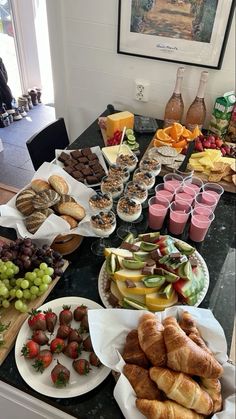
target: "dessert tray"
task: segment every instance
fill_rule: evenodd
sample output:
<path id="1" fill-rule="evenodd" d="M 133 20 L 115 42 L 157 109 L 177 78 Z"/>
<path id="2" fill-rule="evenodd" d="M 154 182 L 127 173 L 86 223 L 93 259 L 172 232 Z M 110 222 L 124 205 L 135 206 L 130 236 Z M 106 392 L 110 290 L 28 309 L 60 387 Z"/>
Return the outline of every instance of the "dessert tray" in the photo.
<path id="1" fill-rule="evenodd" d="M 27 319 L 22 326 L 18 335 L 15 346 L 15 358 L 17 367 L 20 374 L 26 383 L 36 391 L 49 397 L 62 398 L 69 398 L 78 396 L 87 393 L 99 385 L 107 377 L 111 370 L 103 365 L 98 368 L 93 366 L 92 365 L 88 375 L 80 375 L 72 368 L 72 359 L 63 354 L 53 354 L 53 360 L 50 366 L 41 374 L 40 372 L 36 372 L 32 366 L 34 360 L 22 359 L 21 353 L 21 349 L 24 344 L 30 337 L 33 334 L 28 325 Z M 63 305 L 71 305 L 72 312 L 78 305 L 86 305 L 89 310 L 98 309 L 103 309 L 103 307 L 91 300 L 78 297 L 65 297 L 53 300 L 52 300 L 38 308 L 43 312 L 50 308 L 58 315 L 61 310 Z M 55 387 L 51 380 L 50 373 L 56 364 L 57 359 L 70 370 L 70 379 L 69 383 L 66 387 L 60 388 Z M 89 352 L 82 351 L 82 352 L 79 358 L 88 359 L 89 357 Z M 78 323 L 73 320 L 72 327 L 78 327 Z M 50 337 L 50 342 L 55 336 L 55 331 Z M 45 349 L 44 345 L 41 349 Z"/>

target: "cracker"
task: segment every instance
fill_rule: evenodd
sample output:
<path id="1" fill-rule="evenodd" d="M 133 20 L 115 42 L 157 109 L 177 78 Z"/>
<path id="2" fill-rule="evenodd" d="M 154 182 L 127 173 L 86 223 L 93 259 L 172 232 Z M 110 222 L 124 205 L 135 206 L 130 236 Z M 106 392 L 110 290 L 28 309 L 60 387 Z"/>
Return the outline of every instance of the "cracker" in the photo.
<path id="1" fill-rule="evenodd" d="M 171 157 L 159 156 L 158 159 L 159 162 L 164 165 L 172 165 L 174 163 L 174 159 Z"/>
<path id="2" fill-rule="evenodd" d="M 231 184 L 232 180 L 232 176 L 230 175 L 226 175 L 228 176 L 225 176 L 221 179 L 227 182 L 230 182 Z"/>
<path id="3" fill-rule="evenodd" d="M 179 154 L 175 157 L 175 161 L 177 162 L 181 162 L 185 159 L 185 155 L 181 154 Z"/>
<path id="4" fill-rule="evenodd" d="M 223 162 L 215 162 L 213 168 L 211 170 L 212 173 L 224 173 L 225 170 L 228 165 L 229 164 L 227 164 Z"/>
<path id="5" fill-rule="evenodd" d="M 171 157 L 175 157 L 179 154 L 178 153 L 174 148 L 167 146 L 160 146 L 162 147 L 158 147 L 158 153 L 162 155 L 162 156 Z"/>
<path id="6" fill-rule="evenodd" d="M 233 180 L 234 185 L 236 185 L 236 175 L 235 173 L 232 177 L 232 182 Z"/>
<path id="7" fill-rule="evenodd" d="M 210 173 L 209 177 L 208 178 L 209 181 L 214 182 L 219 182 L 222 178 L 222 174 L 214 173 Z"/>
<path id="8" fill-rule="evenodd" d="M 230 166 L 233 171 L 236 172 L 236 159 Z"/>
<path id="9" fill-rule="evenodd" d="M 232 170 L 230 166 L 231 165 L 227 165 L 225 169 L 224 170 L 223 175 L 224 177 L 228 175 L 233 174 L 232 171 Z"/>

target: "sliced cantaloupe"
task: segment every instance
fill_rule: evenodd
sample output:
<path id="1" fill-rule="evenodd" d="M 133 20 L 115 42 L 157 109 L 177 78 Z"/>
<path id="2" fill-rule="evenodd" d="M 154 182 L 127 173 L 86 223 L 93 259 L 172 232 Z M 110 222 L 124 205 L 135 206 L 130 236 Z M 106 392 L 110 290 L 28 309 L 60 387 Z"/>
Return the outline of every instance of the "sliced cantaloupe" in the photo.
<path id="1" fill-rule="evenodd" d="M 165 310 L 165 308 L 169 307 L 177 303 L 178 301 L 178 296 L 176 292 L 174 292 L 172 296 L 169 299 L 164 296 L 163 294 L 158 294 L 156 291 L 155 293 L 149 294 L 146 295 L 146 300 L 145 302 L 149 310 L 154 311 L 161 311 Z"/>
<path id="2" fill-rule="evenodd" d="M 139 295 L 143 296 L 145 303 L 145 295 L 149 293 L 153 293 L 157 291 L 159 287 L 155 287 L 149 288 L 144 285 L 143 282 L 137 282 L 135 283 L 136 287 L 130 288 L 127 287 L 125 282 L 121 281 L 116 281 L 116 284 L 119 291 L 124 297 L 130 297 L 134 296 Z"/>
<path id="3" fill-rule="evenodd" d="M 141 270 L 130 270 L 125 268 L 115 272 L 114 277 L 115 280 L 124 281 L 129 280 L 137 282 L 143 280 L 141 279 L 145 277 L 146 276 L 141 273 Z"/>

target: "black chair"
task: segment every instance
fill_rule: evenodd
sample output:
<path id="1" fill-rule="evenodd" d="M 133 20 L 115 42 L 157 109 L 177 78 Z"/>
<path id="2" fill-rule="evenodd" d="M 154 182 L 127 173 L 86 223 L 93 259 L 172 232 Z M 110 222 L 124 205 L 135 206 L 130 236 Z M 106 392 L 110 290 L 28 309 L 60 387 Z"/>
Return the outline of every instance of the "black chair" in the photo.
<path id="1" fill-rule="evenodd" d="M 69 139 L 67 131 L 64 120 L 64 118 L 59 118 L 51 123 L 34 135 L 26 142 L 27 148 L 35 170 L 37 170 L 45 161 L 50 162 L 55 158 L 55 149 L 62 149 L 66 148 L 69 144 Z"/>

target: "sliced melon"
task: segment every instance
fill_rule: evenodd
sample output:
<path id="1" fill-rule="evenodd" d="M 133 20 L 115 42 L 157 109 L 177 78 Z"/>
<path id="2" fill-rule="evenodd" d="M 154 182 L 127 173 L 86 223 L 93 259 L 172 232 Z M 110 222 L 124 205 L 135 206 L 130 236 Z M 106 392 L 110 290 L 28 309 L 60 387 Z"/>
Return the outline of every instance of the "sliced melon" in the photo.
<path id="1" fill-rule="evenodd" d="M 175 292 L 174 291 L 171 297 L 172 298 L 167 298 L 162 294 L 155 292 L 156 293 L 148 294 L 146 296 L 146 304 L 149 310 L 154 311 L 161 311 L 165 310 L 165 308 L 169 307 L 177 303 L 178 301 L 178 294 Z"/>
<path id="2" fill-rule="evenodd" d="M 145 261 L 148 259 L 150 259 L 150 254 L 147 252 L 141 251 L 137 251 L 136 253 L 135 251 L 133 255 L 134 259 L 138 260 Z"/>
<path id="3" fill-rule="evenodd" d="M 116 281 L 116 282 L 118 289 L 120 292 L 124 297 L 128 297 L 134 295 L 138 295 L 143 296 L 145 303 L 145 299 L 144 296 L 149 293 L 153 293 L 157 292 L 158 288 L 156 287 L 150 288 L 144 287 L 146 286 L 142 283 L 144 282 L 137 282 L 135 283 L 136 287 L 131 287 L 129 288 L 127 287 L 125 282 L 121 281 Z"/>
<path id="4" fill-rule="evenodd" d="M 120 270 L 119 270 L 114 273 L 114 279 L 117 280 L 124 281 L 129 280 L 137 282 L 143 280 L 141 279 L 145 277 L 146 276 L 141 273 L 141 270 L 130 270 L 125 268 Z"/>
<path id="5" fill-rule="evenodd" d="M 133 255 L 133 253 L 126 249 L 116 248 L 105 248 L 104 253 L 104 254 L 106 257 L 112 253 L 118 256 L 120 256 L 124 258 L 127 257 L 132 257 Z"/>

